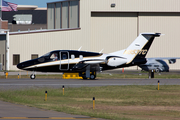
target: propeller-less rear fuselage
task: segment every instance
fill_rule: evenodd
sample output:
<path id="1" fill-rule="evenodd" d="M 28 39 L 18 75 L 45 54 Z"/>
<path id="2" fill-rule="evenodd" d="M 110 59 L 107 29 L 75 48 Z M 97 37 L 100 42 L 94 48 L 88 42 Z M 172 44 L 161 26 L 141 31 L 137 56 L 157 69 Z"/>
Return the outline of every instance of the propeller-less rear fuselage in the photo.
<path id="1" fill-rule="evenodd" d="M 107 54 L 93 52 L 89 52 L 76 50 L 58 50 L 52 51 L 36 59 L 31 60 L 20 63 L 16 66 L 20 69 L 32 71 L 53 72 L 78 72 L 80 76 L 82 76 L 85 80 L 86 78 L 95 79 L 96 75 L 96 71 L 107 70 L 111 69 L 127 67 L 137 65 L 144 64 L 146 63 L 146 59 L 145 57 L 155 37 L 159 37 L 161 33 L 143 33 L 138 36 L 128 48 L 123 50 Z"/>

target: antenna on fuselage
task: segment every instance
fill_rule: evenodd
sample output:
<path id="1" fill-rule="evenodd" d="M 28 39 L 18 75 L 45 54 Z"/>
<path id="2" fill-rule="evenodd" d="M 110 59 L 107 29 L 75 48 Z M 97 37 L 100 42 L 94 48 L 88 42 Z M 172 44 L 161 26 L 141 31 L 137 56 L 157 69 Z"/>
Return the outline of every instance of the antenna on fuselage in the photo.
<path id="1" fill-rule="evenodd" d="M 82 47 L 82 46 L 77 50 L 80 51 Z"/>
<path id="2" fill-rule="evenodd" d="M 103 49 L 98 53 L 103 53 L 101 52 L 105 49 Z"/>

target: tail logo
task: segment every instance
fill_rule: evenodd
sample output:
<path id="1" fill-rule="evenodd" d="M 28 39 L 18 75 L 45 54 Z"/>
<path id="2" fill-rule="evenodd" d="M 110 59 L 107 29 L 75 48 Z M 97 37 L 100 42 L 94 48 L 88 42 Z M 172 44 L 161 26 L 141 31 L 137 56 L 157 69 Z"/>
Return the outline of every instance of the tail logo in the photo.
<path id="1" fill-rule="evenodd" d="M 127 50 L 123 53 L 125 54 L 134 55 L 138 55 L 136 54 L 140 55 L 144 55 L 147 54 L 147 49 L 143 49 L 145 50 Z"/>

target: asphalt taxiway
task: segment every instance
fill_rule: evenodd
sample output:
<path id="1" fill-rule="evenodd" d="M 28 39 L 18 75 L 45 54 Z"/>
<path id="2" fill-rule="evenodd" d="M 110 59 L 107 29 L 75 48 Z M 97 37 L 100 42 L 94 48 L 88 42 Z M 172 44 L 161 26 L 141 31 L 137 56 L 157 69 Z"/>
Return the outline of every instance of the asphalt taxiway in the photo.
<path id="1" fill-rule="evenodd" d="M 37 79 L 33 80 L 29 79 L 0 79 L 0 89 L 24 89 L 28 88 L 45 87 L 58 88 L 62 88 L 63 84 L 66 87 L 79 87 L 88 86 L 86 87 L 101 86 L 117 85 L 121 86 L 119 85 L 157 85 L 158 81 L 160 81 L 160 85 L 180 85 L 180 79 L 106 79 L 88 80 L 68 79 Z"/>
<path id="2" fill-rule="evenodd" d="M 41 120 L 48 119 L 65 120 L 73 120 L 71 119 L 80 120 L 89 120 L 93 119 L 97 120 L 101 120 L 103 119 L 88 117 L 89 116 L 75 115 L 67 114 L 62 112 L 58 112 L 49 110 L 45 110 L 31 107 L 29 107 L 21 105 L 14 104 L 6 102 L 0 101 L 0 120 L 6 120 L 4 119 L 13 120 L 26 119 Z"/>

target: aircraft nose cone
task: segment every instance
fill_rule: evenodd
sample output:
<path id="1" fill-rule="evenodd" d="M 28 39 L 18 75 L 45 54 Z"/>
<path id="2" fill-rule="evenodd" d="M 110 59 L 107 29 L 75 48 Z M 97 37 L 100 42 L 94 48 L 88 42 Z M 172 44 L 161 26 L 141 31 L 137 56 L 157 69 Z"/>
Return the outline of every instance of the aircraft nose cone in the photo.
<path id="1" fill-rule="evenodd" d="M 21 63 L 19 63 L 17 66 L 18 69 L 21 69 L 25 66 Z"/>

